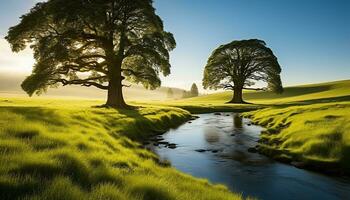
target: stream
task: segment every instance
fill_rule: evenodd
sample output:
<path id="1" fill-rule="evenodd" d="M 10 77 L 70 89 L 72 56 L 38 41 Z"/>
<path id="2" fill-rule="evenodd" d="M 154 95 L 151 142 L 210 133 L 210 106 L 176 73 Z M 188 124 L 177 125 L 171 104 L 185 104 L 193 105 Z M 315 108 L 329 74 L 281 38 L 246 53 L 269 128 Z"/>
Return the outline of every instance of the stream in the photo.
<path id="1" fill-rule="evenodd" d="M 162 135 L 160 139 L 162 144 L 155 142 L 146 146 L 155 152 L 164 160 L 170 161 L 171 165 L 181 171 L 192 175 L 196 177 L 205 178 L 214 183 L 218 183 L 226 185 L 231 191 L 241 193 L 245 196 L 250 196 L 268 200 L 279 199 L 289 200 L 315 199 L 320 200 L 324 199 L 330 200 L 337 199 L 341 200 L 350 199 L 350 178 L 344 177 L 330 177 L 317 173 L 297 168 L 293 166 L 274 161 L 266 156 L 256 153 L 254 148 L 257 144 L 262 127 L 251 124 L 249 119 L 242 118 L 236 113 L 213 113 L 209 114 L 200 114 L 198 119 L 189 122 Z M 173 144 L 172 148 L 169 147 L 168 143 Z"/>

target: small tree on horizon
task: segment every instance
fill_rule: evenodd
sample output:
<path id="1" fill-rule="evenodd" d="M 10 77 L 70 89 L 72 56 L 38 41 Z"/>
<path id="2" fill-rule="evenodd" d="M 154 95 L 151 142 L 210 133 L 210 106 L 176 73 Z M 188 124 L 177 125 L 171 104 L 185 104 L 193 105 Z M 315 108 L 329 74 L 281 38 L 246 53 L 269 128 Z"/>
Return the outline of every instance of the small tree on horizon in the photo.
<path id="1" fill-rule="evenodd" d="M 196 84 L 194 82 L 191 87 L 190 94 L 191 92 L 191 97 L 197 97 L 199 94 L 198 88 Z"/>
<path id="2" fill-rule="evenodd" d="M 264 41 L 256 39 L 252 39 L 246 40 L 235 41 L 221 46 L 216 49 L 209 58 L 206 66 L 204 72 L 203 85 L 205 89 L 224 89 L 233 91 L 233 99 L 227 103 L 244 103 L 242 96 L 243 89 L 248 90 L 265 90 L 265 88 L 251 88 L 250 86 L 254 85 L 256 81 L 262 81 L 267 82 L 267 89 L 277 93 L 282 93 L 283 89 L 280 77 L 281 69 L 276 57 L 270 48 L 266 47 L 266 43 Z"/>
<path id="3" fill-rule="evenodd" d="M 29 46 L 33 49 L 36 62 L 32 74 L 24 80 L 21 86 L 29 95 L 44 93 L 50 86 L 55 87 L 59 85 L 79 85 L 89 87 L 93 86 L 108 91 L 106 106 L 118 108 L 128 108 L 123 97 L 123 82 L 126 78 L 127 82 L 140 83 L 147 89 L 155 89 L 161 85 L 160 72 L 165 76 L 170 75 L 169 52 L 176 47 L 175 39 L 172 34 L 164 31 L 162 19 L 155 12 L 152 0 L 73 0 L 49 0 L 35 5 L 28 14 L 22 16 L 20 23 L 10 29 L 6 38 L 11 45 L 12 51 L 19 52 Z"/>

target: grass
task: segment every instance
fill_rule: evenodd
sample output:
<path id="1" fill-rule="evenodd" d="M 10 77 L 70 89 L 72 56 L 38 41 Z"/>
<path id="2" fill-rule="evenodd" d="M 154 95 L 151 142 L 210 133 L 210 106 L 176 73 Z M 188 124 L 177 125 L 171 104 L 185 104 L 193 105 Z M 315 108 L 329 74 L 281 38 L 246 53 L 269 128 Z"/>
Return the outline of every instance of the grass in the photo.
<path id="1" fill-rule="evenodd" d="M 289 162 L 293 160 L 301 162 L 308 167 L 319 170 L 339 173 L 340 171 L 344 173 L 350 173 L 350 102 L 339 102 L 337 103 L 321 103 L 306 105 L 290 106 L 282 108 L 278 107 L 268 108 L 243 114 L 245 117 L 250 117 L 254 123 L 264 126 L 268 129 L 262 133 L 260 141 L 260 150 L 264 153 L 273 157 L 279 160 Z"/>
<path id="2" fill-rule="evenodd" d="M 254 123 L 264 126 L 268 129 L 262 133 L 260 143 L 260 151 L 279 160 L 287 162 L 294 161 L 302 162 L 302 166 L 314 169 L 334 173 L 350 173 L 350 81 L 338 81 L 328 83 L 307 85 L 287 88 L 284 94 L 277 95 L 266 92 L 247 93 L 246 98 L 251 102 L 269 105 L 268 108 L 257 110 L 242 114 L 252 119 Z M 214 99 L 215 95 L 209 97 Z"/>
<path id="3" fill-rule="evenodd" d="M 279 105 L 306 104 L 322 103 L 327 102 L 350 101 L 350 80 L 346 80 L 344 81 L 339 81 L 317 84 L 313 84 L 290 87 L 286 87 L 284 93 L 280 94 L 276 94 L 271 92 L 265 91 L 264 92 L 248 91 L 243 94 L 245 100 L 256 105 L 264 106 Z M 176 103 L 191 104 L 200 104 L 207 105 L 211 104 L 214 105 L 221 104 L 228 101 L 232 98 L 232 92 L 223 92 L 197 97 L 195 98 L 185 99 Z"/>
<path id="4" fill-rule="evenodd" d="M 289 87 L 286 87 L 284 93 L 280 94 L 276 94 L 268 91 L 245 91 L 243 96 L 246 101 L 251 104 L 226 104 L 232 97 L 232 92 L 230 91 L 223 92 L 200 96 L 198 97 L 163 102 L 165 101 L 155 101 L 149 102 L 145 101 L 139 102 L 132 102 L 136 104 L 147 105 L 159 105 L 183 108 L 184 109 L 196 114 L 222 111 L 220 112 L 230 111 L 241 112 L 250 111 L 273 106 L 282 106 L 305 105 L 313 104 L 317 103 L 350 101 L 350 80 L 343 81 L 339 81 L 317 84 L 313 84 Z"/>
<path id="5" fill-rule="evenodd" d="M 260 151 L 283 161 L 296 160 L 314 166 L 350 171 L 350 80 L 327 83 L 290 87 L 280 96 L 267 92 L 245 92 L 244 99 L 255 104 L 241 105 L 224 104 L 231 98 L 231 93 L 226 92 L 177 101 L 159 102 L 133 102 L 134 105 L 143 106 L 136 110 L 130 111 L 91 107 L 103 103 L 96 100 L 74 100 L 46 98 L 24 98 L 20 97 L 0 98 L 0 199 L 134 199 L 139 200 L 196 199 L 243 199 L 240 194 L 232 193 L 224 186 L 210 184 L 207 180 L 194 178 L 179 172 L 164 162 L 159 160 L 157 156 L 141 147 L 140 142 L 154 133 L 161 133 L 172 127 L 178 126 L 190 117 L 189 111 L 193 113 L 224 111 L 251 111 L 242 114 L 268 129 L 261 135 Z"/>
<path id="6" fill-rule="evenodd" d="M 182 109 L 158 106 L 148 106 L 131 111 L 100 108 L 94 108 L 90 106 L 102 103 L 97 101 L 89 101 L 46 99 L 35 98 L 30 100 L 23 98 L 0 98 L 0 191 L 1 199 L 51 199 L 94 199 L 122 199 L 150 200 L 195 199 L 242 199 L 241 195 L 232 193 L 225 187 L 221 185 L 212 185 L 207 180 L 194 178 L 179 172 L 158 159 L 156 155 L 142 148 L 140 144 L 143 139 L 148 137 L 153 133 L 161 133 L 172 127 L 178 126 L 190 117 L 190 113 Z"/>

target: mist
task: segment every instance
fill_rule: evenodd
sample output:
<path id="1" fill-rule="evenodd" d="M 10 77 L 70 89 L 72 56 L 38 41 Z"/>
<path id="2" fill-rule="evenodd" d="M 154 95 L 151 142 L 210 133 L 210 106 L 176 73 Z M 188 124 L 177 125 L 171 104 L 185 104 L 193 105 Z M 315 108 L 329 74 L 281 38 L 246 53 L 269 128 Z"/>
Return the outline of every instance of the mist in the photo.
<path id="1" fill-rule="evenodd" d="M 92 87 L 82 87 L 77 85 L 75 86 L 67 86 L 55 88 L 49 88 L 47 93 L 40 95 L 46 97 L 58 97 L 77 98 L 100 99 L 106 99 L 107 91 L 99 89 Z M 131 87 L 125 87 L 124 90 L 125 100 L 167 100 L 167 93 L 168 87 L 161 87 L 155 90 L 148 90 L 139 85 L 131 84 Z M 21 84 L 25 77 L 24 75 L 10 75 L 0 74 L 0 96 L 19 96 L 17 95 L 23 96 L 27 95 L 21 88 Z M 184 90 L 176 88 L 172 88 L 174 95 L 173 99 L 180 99 Z"/>

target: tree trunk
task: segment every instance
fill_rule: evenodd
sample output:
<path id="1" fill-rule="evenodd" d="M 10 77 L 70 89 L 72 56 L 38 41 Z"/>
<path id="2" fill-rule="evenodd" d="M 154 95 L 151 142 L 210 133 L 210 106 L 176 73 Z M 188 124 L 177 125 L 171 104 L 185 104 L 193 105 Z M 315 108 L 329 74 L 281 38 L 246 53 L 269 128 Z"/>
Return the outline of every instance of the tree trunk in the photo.
<path id="1" fill-rule="evenodd" d="M 233 94 L 233 96 L 232 100 L 227 103 L 236 103 L 241 104 L 246 102 L 243 101 L 242 94 L 243 88 L 241 87 L 235 87 Z"/>
<path id="2" fill-rule="evenodd" d="M 122 86 L 121 79 L 119 79 L 119 80 L 115 77 L 109 81 L 108 90 L 108 94 L 107 99 L 106 106 L 115 108 L 124 109 L 128 108 L 129 107 L 125 102 L 123 96 Z"/>
<path id="3" fill-rule="evenodd" d="M 122 64 L 123 60 L 126 37 L 124 31 L 120 31 L 122 32 L 120 38 L 119 45 L 119 49 L 116 55 L 114 51 L 113 34 L 111 33 L 109 45 L 106 49 L 107 49 L 107 56 L 110 62 L 109 63 L 108 69 L 109 73 L 108 77 L 109 77 L 108 95 L 107 99 L 106 106 L 111 107 L 122 109 L 127 109 L 132 108 L 126 104 L 123 97 L 123 93 L 122 89 L 123 87 L 122 80 L 123 82 L 124 78 L 122 75 Z"/>
<path id="4" fill-rule="evenodd" d="M 109 76 L 108 94 L 107 99 L 106 106 L 115 108 L 124 109 L 131 108 L 125 102 L 123 95 L 123 87 L 122 82 L 124 78 L 121 74 L 121 62 L 113 62 L 113 65 L 110 67 Z"/>

